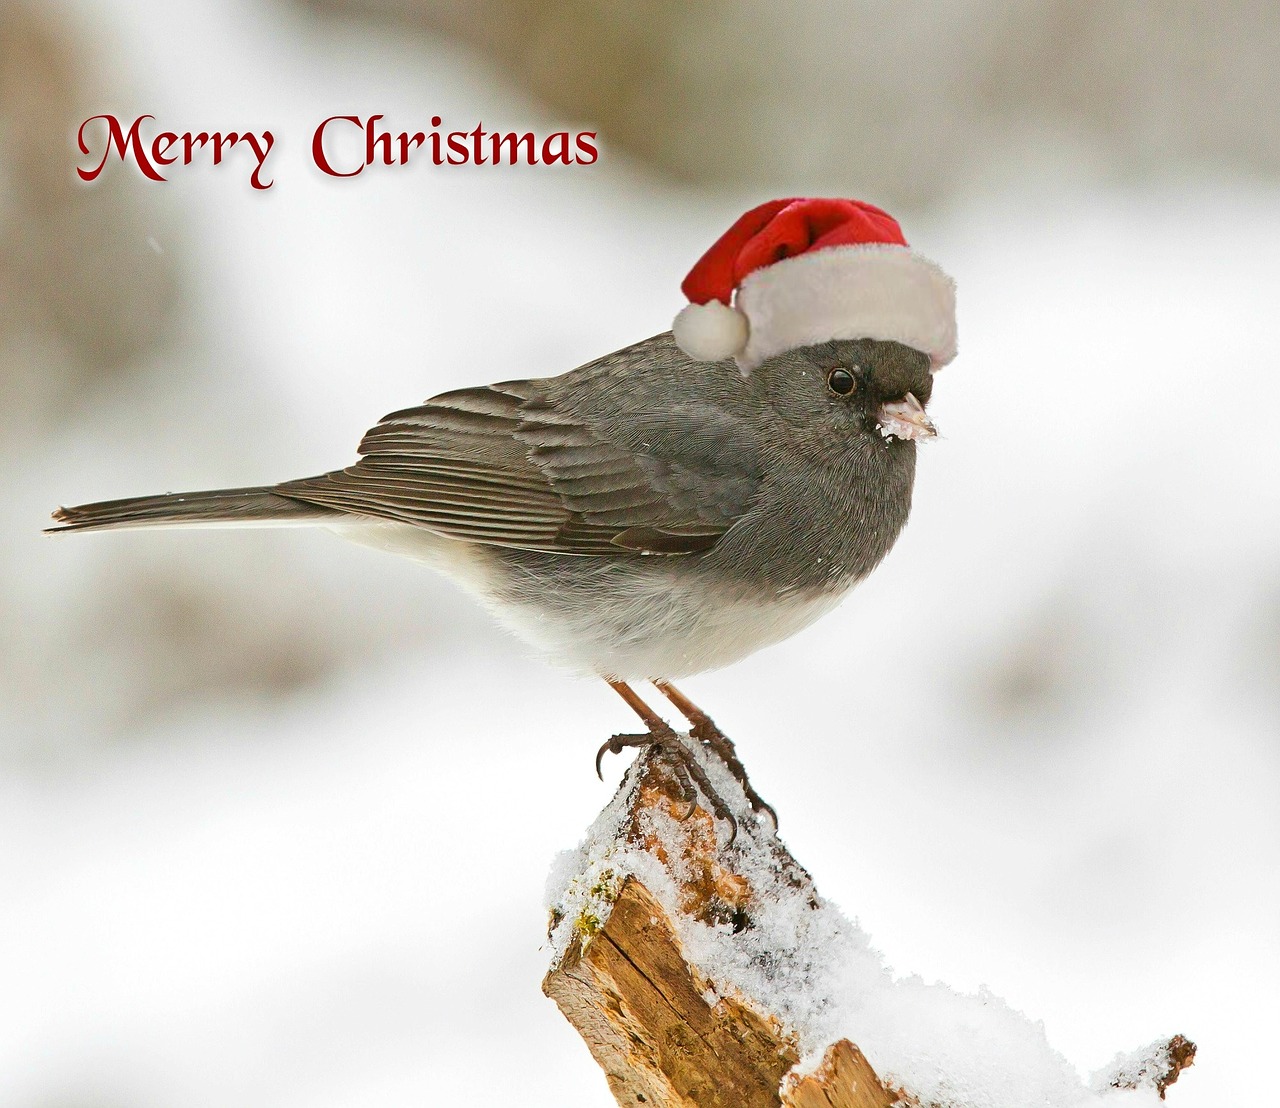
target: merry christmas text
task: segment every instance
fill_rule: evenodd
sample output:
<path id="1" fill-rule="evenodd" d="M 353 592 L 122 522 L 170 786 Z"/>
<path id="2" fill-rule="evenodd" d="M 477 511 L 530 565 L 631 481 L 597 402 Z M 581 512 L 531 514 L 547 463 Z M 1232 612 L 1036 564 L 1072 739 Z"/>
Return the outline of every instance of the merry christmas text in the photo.
<path id="1" fill-rule="evenodd" d="M 310 149 L 312 163 L 322 174 L 337 178 L 354 178 L 373 166 L 406 166 L 412 161 L 427 161 L 436 166 L 485 165 L 592 165 L 598 160 L 597 133 L 560 131 L 548 133 L 489 131 L 481 123 L 468 130 L 442 131 L 442 117 L 432 116 L 430 131 L 393 131 L 382 125 L 383 116 L 334 115 L 321 122 L 313 131 Z M 113 114 L 98 114 L 82 122 L 77 135 L 80 153 L 91 161 L 76 168 L 81 181 L 94 182 L 111 160 L 132 164 L 150 181 L 166 181 L 176 169 L 199 162 L 217 166 L 234 159 L 249 172 L 249 184 L 258 191 L 272 188 L 275 178 L 266 172 L 266 162 L 277 140 L 272 131 L 153 132 L 154 116 L 140 115 L 127 125 Z"/>

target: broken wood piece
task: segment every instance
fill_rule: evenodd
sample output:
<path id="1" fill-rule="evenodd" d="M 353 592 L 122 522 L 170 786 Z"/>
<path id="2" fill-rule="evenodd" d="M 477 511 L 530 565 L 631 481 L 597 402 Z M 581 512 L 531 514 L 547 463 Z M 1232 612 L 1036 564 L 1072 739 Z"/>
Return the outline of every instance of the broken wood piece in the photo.
<path id="1" fill-rule="evenodd" d="M 860 1050 L 845 1038 L 831 1046 L 817 1070 L 812 1074 L 790 1077 L 785 1081 L 781 1102 L 784 1108 L 892 1108 L 896 1104 L 904 1103 L 904 1097 L 885 1088 Z"/>

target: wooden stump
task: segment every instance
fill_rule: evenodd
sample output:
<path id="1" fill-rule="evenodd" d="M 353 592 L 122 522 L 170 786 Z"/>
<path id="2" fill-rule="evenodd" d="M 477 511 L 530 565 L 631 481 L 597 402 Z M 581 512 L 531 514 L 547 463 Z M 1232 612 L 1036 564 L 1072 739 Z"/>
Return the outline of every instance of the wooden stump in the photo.
<path id="1" fill-rule="evenodd" d="M 735 849 L 724 849 L 729 825 L 713 818 L 704 799 L 690 812 L 680 779 L 667 755 L 650 749 L 639 757 L 573 862 L 581 863 L 551 920 L 557 954 L 542 987 L 585 1040 L 620 1106 L 659 1108 L 922 1108 L 912 1092 L 883 1083 L 858 1047 L 846 1039 L 818 1046 L 805 1073 L 797 1071 L 802 1052 L 796 1031 L 722 980 L 712 980 L 681 943 L 681 923 L 715 924 L 735 935 L 751 930 L 763 899 L 753 879 L 800 911 L 820 909 L 810 876 L 765 823 L 758 822 L 744 801 L 733 808 L 741 824 Z M 1118 1088 L 1151 1087 L 1161 1096 L 1194 1057 L 1195 1045 L 1180 1036 L 1117 1059 L 1093 1084 L 1097 1096 Z M 743 799 L 724 765 L 703 749 L 700 760 L 715 783 Z"/>
<path id="2" fill-rule="evenodd" d="M 679 1108 L 887 1108 L 897 1099 L 883 1088 L 859 1050 L 847 1041 L 834 1045 L 818 1071 L 792 1084 L 784 1098 L 780 1086 L 801 1058 L 795 1034 L 771 1014 L 758 1011 L 739 996 L 719 996 L 687 958 L 665 909 L 639 879 L 627 876 L 616 889 L 600 889 L 604 915 L 589 911 L 578 923 L 579 940 L 571 943 L 544 979 L 543 988 L 587 1042 L 619 1105 Z M 732 854 L 718 850 L 718 840 L 730 834 L 723 820 L 718 824 L 701 802 L 681 824 L 683 855 L 672 859 L 667 845 L 646 829 L 645 812 L 683 816 L 687 808 L 679 781 L 664 756 L 648 752 L 641 756 L 639 781 L 619 822 L 619 839 L 650 854 L 670 873 L 677 872 L 681 910 L 704 922 L 743 923 L 752 892 L 748 878 L 731 867 Z M 813 895 L 811 879 L 775 836 L 766 838 L 794 889 Z"/>

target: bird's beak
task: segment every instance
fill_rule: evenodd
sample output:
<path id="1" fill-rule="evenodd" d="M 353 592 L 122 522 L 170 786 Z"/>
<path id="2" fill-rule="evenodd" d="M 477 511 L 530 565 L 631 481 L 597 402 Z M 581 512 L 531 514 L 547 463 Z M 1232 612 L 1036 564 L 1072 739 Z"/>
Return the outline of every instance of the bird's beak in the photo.
<path id="1" fill-rule="evenodd" d="M 881 405 L 877 413 L 878 429 L 885 438 L 893 437 L 898 439 L 923 441 L 935 437 L 937 433 L 935 426 L 927 416 L 922 405 L 912 393 L 907 393 L 902 399 Z"/>

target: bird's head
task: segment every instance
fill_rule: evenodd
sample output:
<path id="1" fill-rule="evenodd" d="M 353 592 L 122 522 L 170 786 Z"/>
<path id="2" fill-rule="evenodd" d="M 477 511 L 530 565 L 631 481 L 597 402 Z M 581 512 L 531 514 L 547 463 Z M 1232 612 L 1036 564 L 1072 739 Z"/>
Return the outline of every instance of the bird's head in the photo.
<path id="1" fill-rule="evenodd" d="M 938 433 L 926 413 L 933 381 L 929 356 L 902 343 L 869 339 L 833 341 L 792 350 L 767 361 L 755 372 L 760 374 L 774 409 L 788 421 L 807 426 L 834 426 L 842 431 L 872 436 L 889 444 L 918 442 L 932 438 Z"/>

